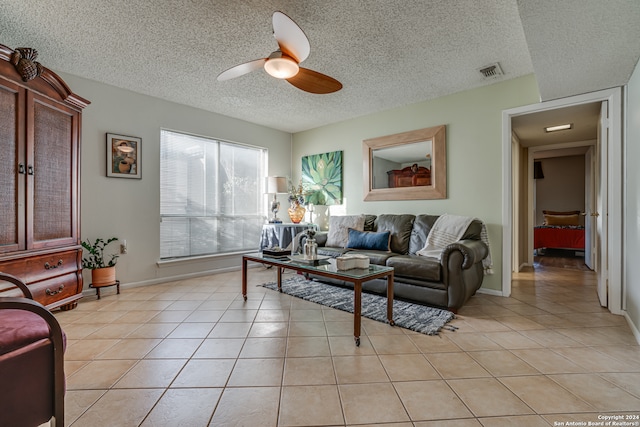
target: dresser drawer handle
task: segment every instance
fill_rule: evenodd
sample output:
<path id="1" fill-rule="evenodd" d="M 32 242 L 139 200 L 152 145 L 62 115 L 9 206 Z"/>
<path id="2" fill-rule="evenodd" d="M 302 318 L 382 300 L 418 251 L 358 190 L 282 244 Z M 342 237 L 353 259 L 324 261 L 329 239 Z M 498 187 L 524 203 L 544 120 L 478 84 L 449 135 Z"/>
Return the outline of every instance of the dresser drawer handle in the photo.
<path id="1" fill-rule="evenodd" d="M 45 294 L 50 296 L 55 295 L 59 293 L 64 289 L 64 285 L 60 285 L 57 291 L 51 291 L 48 287 L 45 292 Z"/>
<path id="2" fill-rule="evenodd" d="M 63 261 L 61 258 L 57 263 L 57 264 L 52 265 L 47 262 L 44 264 L 44 268 L 47 270 L 57 268 L 63 265 Z"/>

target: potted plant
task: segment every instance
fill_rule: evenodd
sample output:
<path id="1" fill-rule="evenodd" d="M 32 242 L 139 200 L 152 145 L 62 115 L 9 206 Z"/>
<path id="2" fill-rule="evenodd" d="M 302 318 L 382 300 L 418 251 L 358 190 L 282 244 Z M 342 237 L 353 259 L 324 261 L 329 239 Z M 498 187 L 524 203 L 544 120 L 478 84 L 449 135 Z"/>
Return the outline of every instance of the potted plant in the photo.
<path id="1" fill-rule="evenodd" d="M 118 240 L 118 238 L 113 237 L 106 240 L 98 237 L 93 243 L 88 239 L 81 243 L 86 252 L 83 257 L 82 264 L 83 268 L 92 270 L 92 287 L 98 287 L 116 283 L 115 268 L 118 256 L 117 254 L 111 254 L 105 255 L 104 251 L 107 245 L 112 242 Z"/>

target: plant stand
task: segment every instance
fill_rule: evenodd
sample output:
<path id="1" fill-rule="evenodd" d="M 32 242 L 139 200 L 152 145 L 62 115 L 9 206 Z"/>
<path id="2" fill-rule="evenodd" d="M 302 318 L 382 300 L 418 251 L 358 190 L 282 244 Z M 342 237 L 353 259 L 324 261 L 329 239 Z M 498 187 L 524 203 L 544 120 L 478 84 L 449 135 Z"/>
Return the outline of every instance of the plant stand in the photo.
<path id="1" fill-rule="evenodd" d="M 115 282 L 107 284 L 103 284 L 97 285 L 89 284 L 89 288 L 95 288 L 96 290 L 97 299 L 99 300 L 101 297 L 100 292 L 101 288 L 105 287 L 114 286 L 114 284 L 117 288 L 117 294 L 120 294 L 120 282 L 119 280 L 115 280 Z"/>

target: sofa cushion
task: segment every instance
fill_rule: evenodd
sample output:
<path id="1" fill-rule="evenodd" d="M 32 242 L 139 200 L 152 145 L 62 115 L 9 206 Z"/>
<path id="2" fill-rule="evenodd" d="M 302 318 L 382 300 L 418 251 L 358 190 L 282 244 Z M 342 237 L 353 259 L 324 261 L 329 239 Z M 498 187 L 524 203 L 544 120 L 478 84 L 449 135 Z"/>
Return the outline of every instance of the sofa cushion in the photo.
<path id="1" fill-rule="evenodd" d="M 375 221 L 377 217 L 376 215 L 369 214 L 365 214 L 364 231 L 375 231 Z"/>
<path id="2" fill-rule="evenodd" d="M 474 219 L 465 232 L 461 239 L 462 240 L 470 239 L 475 240 L 481 240 L 482 227 L 482 223 L 479 219 Z"/>
<path id="3" fill-rule="evenodd" d="M 15 309 L 5 309 L 0 312 L 0 355 L 6 354 L 43 339 L 50 339 L 50 332 L 48 324 L 43 318 L 36 314 L 25 310 Z M 63 331 L 63 350 L 66 345 L 66 336 Z"/>
<path id="4" fill-rule="evenodd" d="M 409 248 L 409 244 L 415 216 L 410 214 L 394 215 L 396 214 L 382 214 L 384 215 L 379 215 L 376 221 L 376 231 L 391 231 L 390 251 L 399 254 L 408 254 Z"/>
<path id="5" fill-rule="evenodd" d="M 319 246 L 317 249 L 317 254 L 323 256 L 328 256 L 334 258 L 335 258 L 344 254 L 350 251 L 350 249 L 323 246 Z"/>
<path id="6" fill-rule="evenodd" d="M 442 279 L 441 270 L 441 266 L 438 260 L 414 255 L 404 255 L 402 256 L 395 256 L 391 257 L 386 261 L 386 265 L 394 268 L 394 276 L 411 278 L 433 282 L 440 282 Z"/>
<path id="7" fill-rule="evenodd" d="M 348 254 L 361 254 L 369 257 L 370 264 L 385 266 L 387 261 L 390 257 L 397 256 L 393 253 L 388 251 L 363 250 L 360 249 L 354 250 L 346 249 L 349 251 Z"/>
<path id="8" fill-rule="evenodd" d="M 348 231 L 348 239 L 347 248 L 358 249 L 384 251 L 389 251 L 390 231 L 377 232 L 365 231 L 360 231 L 350 228 Z"/>
<path id="9" fill-rule="evenodd" d="M 348 232 L 349 228 L 361 231 L 364 231 L 364 225 L 365 215 L 346 215 L 344 216 L 331 216 L 329 219 L 329 228 L 326 246 L 331 247 L 345 248 L 348 242 Z"/>
<path id="10" fill-rule="evenodd" d="M 416 216 L 412 229 L 408 253 L 412 255 L 425 247 L 427 237 L 430 231 L 438 217 L 437 215 L 430 215 L 422 214 Z"/>

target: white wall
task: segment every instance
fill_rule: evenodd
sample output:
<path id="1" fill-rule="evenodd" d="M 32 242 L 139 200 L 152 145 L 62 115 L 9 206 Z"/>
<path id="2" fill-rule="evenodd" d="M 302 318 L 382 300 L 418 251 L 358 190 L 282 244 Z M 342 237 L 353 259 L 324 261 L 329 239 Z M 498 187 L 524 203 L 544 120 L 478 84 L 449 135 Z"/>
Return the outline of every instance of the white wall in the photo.
<path id="1" fill-rule="evenodd" d="M 343 179 L 344 206 L 333 206 L 330 211 L 350 214 L 361 213 L 422 213 L 437 214 L 448 213 L 478 217 L 488 225 L 495 275 L 485 277 L 483 288 L 494 290 L 501 290 L 502 228 L 501 158 L 502 154 L 502 110 L 539 102 L 537 86 L 534 75 L 520 78 L 416 104 L 358 118 L 293 135 L 293 175 L 299 177 L 301 173 L 301 156 L 343 149 L 344 174 Z M 433 126 L 447 124 L 447 198 L 443 200 L 430 200 L 383 202 L 363 202 L 363 173 L 362 140 Z"/>
<path id="2" fill-rule="evenodd" d="M 623 153 L 625 178 L 624 199 L 625 209 L 623 227 L 624 240 L 623 251 L 624 256 L 623 275 L 623 282 L 626 294 L 626 305 L 627 317 L 633 324 L 635 328 L 636 338 L 640 341 L 640 280 L 640 226 L 640 168 L 637 167 L 637 163 L 640 158 L 640 66 L 636 65 L 636 69 L 632 75 L 627 87 L 625 152 Z"/>
<path id="3" fill-rule="evenodd" d="M 209 271 L 240 266 L 239 256 L 221 256 L 197 262 L 193 261 L 160 267 L 156 264 L 159 259 L 159 131 L 163 128 L 265 147 L 269 149 L 269 175 L 290 176 L 291 164 L 291 134 L 140 94 L 74 76 L 60 73 L 62 77 L 75 93 L 92 102 L 83 112 L 81 156 L 81 235 L 83 239 L 114 236 L 127 240 L 128 252 L 119 259 L 117 267 L 118 278 L 125 286 L 161 282 L 175 276 L 196 275 Z M 106 177 L 106 136 L 107 132 L 142 137 L 141 180 Z M 85 290 L 91 277 L 85 272 Z M 265 215 L 267 211 L 267 196 L 265 196 Z M 260 243 L 256 235 L 256 249 Z"/>

